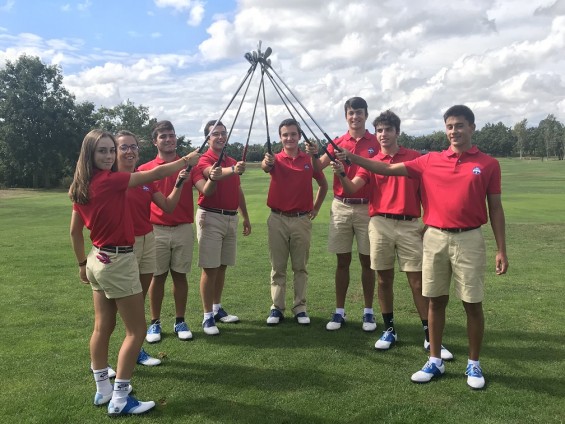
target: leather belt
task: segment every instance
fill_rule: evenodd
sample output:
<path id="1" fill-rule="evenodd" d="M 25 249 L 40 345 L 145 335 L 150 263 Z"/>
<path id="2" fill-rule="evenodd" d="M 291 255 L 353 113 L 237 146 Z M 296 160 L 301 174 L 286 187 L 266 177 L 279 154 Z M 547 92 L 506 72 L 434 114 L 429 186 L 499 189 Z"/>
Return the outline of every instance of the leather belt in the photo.
<path id="1" fill-rule="evenodd" d="M 309 211 L 297 212 L 286 212 L 281 210 L 275 209 L 271 209 L 272 212 L 279 215 L 287 217 L 300 217 L 306 215 L 310 213 Z"/>
<path id="2" fill-rule="evenodd" d="M 404 221 L 411 221 L 415 219 L 417 219 L 417 217 L 405 215 L 392 214 L 384 213 L 379 213 L 376 215 L 381 216 L 390 219 Z"/>
<path id="3" fill-rule="evenodd" d="M 480 228 L 480 226 L 475 227 L 455 228 L 442 228 L 429 225 L 429 227 L 437 229 L 445 232 L 454 233 L 460 233 L 469 231 L 474 230 Z"/>
<path id="4" fill-rule="evenodd" d="M 199 206 L 200 208 L 201 209 L 210 212 L 224 215 L 233 216 L 237 215 L 237 210 L 227 210 L 215 208 L 211 208 Z"/>
<path id="5" fill-rule="evenodd" d="M 94 245 L 94 247 L 101 251 L 112 253 L 121 254 L 130 253 L 134 251 L 134 250 L 133 246 L 98 246 Z"/>
<path id="6" fill-rule="evenodd" d="M 368 204 L 369 200 L 368 199 L 360 198 L 348 198 L 335 195 L 334 198 L 335 199 L 345 204 Z"/>

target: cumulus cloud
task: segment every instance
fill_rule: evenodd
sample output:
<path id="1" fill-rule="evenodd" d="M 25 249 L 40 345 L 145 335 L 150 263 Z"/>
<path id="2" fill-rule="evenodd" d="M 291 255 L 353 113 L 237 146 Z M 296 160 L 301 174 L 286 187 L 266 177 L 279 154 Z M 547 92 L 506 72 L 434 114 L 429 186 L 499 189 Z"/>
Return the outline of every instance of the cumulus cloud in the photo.
<path id="1" fill-rule="evenodd" d="M 201 23 L 205 13 L 204 2 L 199 0 L 154 0 L 156 6 L 160 8 L 171 8 L 178 12 L 185 13 L 183 12 L 188 12 L 188 16 L 187 23 L 190 26 L 197 26 Z"/>

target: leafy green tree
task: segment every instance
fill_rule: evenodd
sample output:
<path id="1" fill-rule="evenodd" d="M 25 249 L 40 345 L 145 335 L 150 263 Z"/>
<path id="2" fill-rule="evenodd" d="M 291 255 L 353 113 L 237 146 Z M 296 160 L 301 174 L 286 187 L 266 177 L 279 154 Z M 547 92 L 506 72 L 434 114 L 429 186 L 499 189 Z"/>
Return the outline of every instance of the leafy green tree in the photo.
<path id="1" fill-rule="evenodd" d="M 37 57 L 22 55 L 15 62 L 7 61 L 4 69 L 0 71 L 0 182 L 8 186 L 35 187 L 50 187 L 60 180 L 67 164 L 69 151 L 74 153 L 84 134 L 76 134 L 80 126 L 87 124 L 89 105 L 84 105 L 77 110 L 74 97 L 63 87 L 61 70 L 56 66 L 47 66 Z M 80 115 L 80 123 L 74 120 Z"/>
<path id="2" fill-rule="evenodd" d="M 140 156 L 139 163 L 144 163 L 154 158 L 156 151 L 152 141 L 151 134 L 153 125 L 157 122 L 157 118 L 151 118 L 148 107 L 142 105 L 137 106 L 128 99 L 126 102 L 111 108 L 105 107 L 100 108 L 95 112 L 96 127 L 115 133 L 121 130 L 127 130 L 135 134 L 140 142 Z M 179 146 L 179 155 L 190 148 L 190 140 L 186 141 L 183 136 L 176 139 Z"/>
<path id="3" fill-rule="evenodd" d="M 515 138 L 510 128 L 505 126 L 502 122 L 495 124 L 488 123 L 480 130 L 475 132 L 473 137 L 474 143 L 484 152 L 494 156 L 511 156 L 515 143 Z"/>
<path id="4" fill-rule="evenodd" d="M 513 128 L 513 133 L 516 139 L 516 143 L 515 147 L 519 154 L 520 159 L 522 159 L 524 151 L 526 145 L 527 133 L 527 119 L 523 119 L 523 120 L 515 124 Z"/>
<path id="5" fill-rule="evenodd" d="M 546 118 L 539 123 L 538 128 L 541 133 L 542 138 L 545 149 L 545 156 L 547 160 L 550 156 L 557 155 L 558 157 L 559 144 L 562 144 L 563 136 L 563 125 L 557 120 L 553 114 L 549 114 Z"/>

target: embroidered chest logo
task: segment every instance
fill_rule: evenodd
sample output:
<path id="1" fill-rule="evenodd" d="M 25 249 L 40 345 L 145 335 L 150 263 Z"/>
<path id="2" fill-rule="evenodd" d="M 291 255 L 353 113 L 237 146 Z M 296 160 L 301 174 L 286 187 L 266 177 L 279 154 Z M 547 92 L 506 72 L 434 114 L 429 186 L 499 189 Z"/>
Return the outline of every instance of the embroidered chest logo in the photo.
<path id="1" fill-rule="evenodd" d="M 304 169 L 307 169 L 305 170 L 310 169 L 310 165 L 309 164 L 305 164 L 304 167 Z"/>
<path id="2" fill-rule="evenodd" d="M 480 175 L 481 173 L 481 169 L 477 166 L 473 168 L 472 173 L 476 175 Z"/>
<path id="3" fill-rule="evenodd" d="M 373 148 L 369 148 L 368 151 L 369 154 L 372 155 L 376 152 L 375 151 Z"/>
<path id="4" fill-rule="evenodd" d="M 143 191 L 150 191 L 149 187 L 145 185 L 142 186 Z"/>

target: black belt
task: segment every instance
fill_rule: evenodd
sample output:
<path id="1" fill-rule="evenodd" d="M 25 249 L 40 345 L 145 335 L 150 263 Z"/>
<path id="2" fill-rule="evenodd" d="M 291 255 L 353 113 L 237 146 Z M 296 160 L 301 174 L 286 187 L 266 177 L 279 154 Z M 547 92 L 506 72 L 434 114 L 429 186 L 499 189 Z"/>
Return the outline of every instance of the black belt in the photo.
<path id="1" fill-rule="evenodd" d="M 415 219 L 417 219 L 417 217 L 405 215 L 392 214 L 384 213 L 379 213 L 376 215 L 391 219 L 403 221 L 411 221 Z"/>
<path id="2" fill-rule="evenodd" d="M 276 209 L 271 209 L 271 210 L 273 213 L 287 217 L 300 217 L 306 215 L 310 213 L 309 211 L 297 212 L 287 212 Z"/>
<path id="3" fill-rule="evenodd" d="M 429 225 L 429 227 L 437 229 L 445 232 L 454 233 L 458 233 L 465 232 L 473 230 L 480 228 L 480 226 L 475 227 L 455 228 L 442 228 Z"/>
<path id="4" fill-rule="evenodd" d="M 224 215 L 233 216 L 238 214 L 237 210 L 227 210 L 215 208 L 211 208 L 205 207 L 200 206 L 200 209 L 210 212 Z"/>
<path id="5" fill-rule="evenodd" d="M 95 245 L 93 246 L 101 251 L 119 254 L 132 253 L 134 250 L 133 246 L 97 246 Z"/>
<path id="6" fill-rule="evenodd" d="M 369 200 L 368 199 L 360 198 L 346 198 L 339 196 L 334 196 L 334 199 L 346 204 L 368 204 Z"/>

